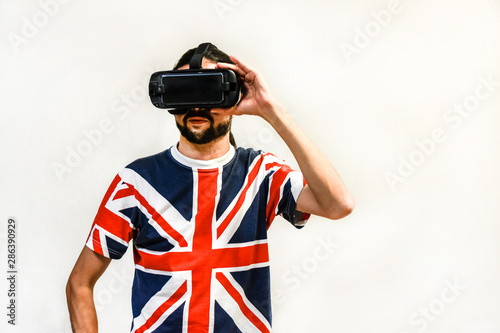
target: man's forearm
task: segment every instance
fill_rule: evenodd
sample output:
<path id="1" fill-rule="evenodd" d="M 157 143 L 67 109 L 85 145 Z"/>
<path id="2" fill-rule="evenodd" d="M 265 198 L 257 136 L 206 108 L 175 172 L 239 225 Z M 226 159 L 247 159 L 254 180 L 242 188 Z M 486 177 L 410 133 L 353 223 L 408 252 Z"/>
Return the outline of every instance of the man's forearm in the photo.
<path id="1" fill-rule="evenodd" d="M 98 328 L 97 316 L 93 298 L 93 291 L 91 288 L 83 287 L 74 287 L 68 284 L 66 292 L 67 292 L 67 299 L 72 329 L 74 333 L 98 333 Z"/>
<path id="2" fill-rule="evenodd" d="M 336 171 L 328 159 L 310 139 L 305 134 L 282 106 L 277 103 L 273 103 L 271 107 L 265 112 L 263 117 L 270 123 L 288 146 L 298 163 L 301 171 L 315 200 L 313 204 L 308 203 L 307 207 L 318 211 L 312 211 L 311 213 L 334 219 L 340 218 L 347 215 L 352 211 L 354 204 L 354 200 Z"/>

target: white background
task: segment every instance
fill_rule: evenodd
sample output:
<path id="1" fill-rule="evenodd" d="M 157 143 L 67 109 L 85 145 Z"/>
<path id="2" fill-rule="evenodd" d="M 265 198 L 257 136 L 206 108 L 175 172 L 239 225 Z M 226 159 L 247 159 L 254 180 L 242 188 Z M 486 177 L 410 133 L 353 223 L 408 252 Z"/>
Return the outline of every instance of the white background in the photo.
<path id="1" fill-rule="evenodd" d="M 500 104 L 500 2 L 491 0 L 309 1 L 220 0 L 214 1 L 159 1 L 0 0 L 1 220 L 1 271 L 6 272 L 6 220 L 13 216 L 18 222 L 18 307 L 16 327 L 7 324 L 7 280 L 0 275 L 0 331 L 69 333 L 64 288 L 68 276 L 85 241 L 101 198 L 118 170 L 136 158 L 165 150 L 179 138 L 171 115 L 152 106 L 144 91 L 152 71 L 170 69 L 184 51 L 208 40 L 238 56 L 263 73 L 277 97 L 333 163 L 358 202 L 354 212 L 342 222 L 313 217 L 305 229 L 298 231 L 279 219 L 270 229 L 274 310 L 274 333 L 314 332 L 359 333 L 469 332 L 500 333 L 500 214 L 497 203 L 500 198 L 499 110 Z M 129 285 L 133 267 L 130 251 L 122 261 L 113 262 L 96 287 L 101 333 L 128 332 L 131 318 Z M 293 158 L 276 134 L 263 121 L 249 117 L 234 119 L 236 142 L 275 153 L 295 164 Z M 454 112 L 465 102 L 471 111 Z M 480 80 L 493 81 L 488 90 Z"/>

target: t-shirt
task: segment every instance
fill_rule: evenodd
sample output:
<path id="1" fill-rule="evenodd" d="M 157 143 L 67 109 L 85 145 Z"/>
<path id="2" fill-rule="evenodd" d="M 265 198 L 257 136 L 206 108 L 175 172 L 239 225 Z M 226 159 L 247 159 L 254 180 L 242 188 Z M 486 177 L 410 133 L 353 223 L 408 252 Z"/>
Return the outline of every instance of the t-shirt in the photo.
<path id="1" fill-rule="evenodd" d="M 99 209 L 86 244 L 92 250 L 108 258 L 117 259 L 123 256 L 132 239 L 135 273 L 132 289 L 132 332 L 186 332 L 190 333 L 209 332 L 271 332 L 271 321 L 270 279 L 267 231 L 276 216 L 280 215 L 300 229 L 310 216 L 296 210 L 296 200 L 305 183 L 303 176 L 274 155 L 250 149 L 234 148 L 220 158 L 208 161 L 195 160 L 182 155 L 175 146 L 161 153 L 134 161 L 118 173 L 107 191 Z"/>

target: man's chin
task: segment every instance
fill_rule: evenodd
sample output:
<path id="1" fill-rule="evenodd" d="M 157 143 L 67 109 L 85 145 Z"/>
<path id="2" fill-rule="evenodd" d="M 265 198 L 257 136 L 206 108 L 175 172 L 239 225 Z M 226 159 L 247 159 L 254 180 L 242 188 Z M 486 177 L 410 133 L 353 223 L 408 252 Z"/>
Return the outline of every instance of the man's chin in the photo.
<path id="1" fill-rule="evenodd" d="M 218 126 L 214 127 L 211 122 L 204 123 L 200 125 L 194 125 L 187 122 L 184 126 L 177 122 L 176 121 L 177 126 L 180 131 L 181 135 L 188 141 L 194 144 L 198 144 L 200 145 L 209 143 L 214 141 L 222 137 L 230 131 L 231 124 L 231 120 L 227 121 L 229 122 L 219 124 Z"/>
<path id="2" fill-rule="evenodd" d="M 192 124 L 188 123 L 186 127 L 192 132 L 197 134 L 200 133 L 200 134 L 204 132 L 210 128 L 210 123 L 206 122 L 208 123 Z"/>

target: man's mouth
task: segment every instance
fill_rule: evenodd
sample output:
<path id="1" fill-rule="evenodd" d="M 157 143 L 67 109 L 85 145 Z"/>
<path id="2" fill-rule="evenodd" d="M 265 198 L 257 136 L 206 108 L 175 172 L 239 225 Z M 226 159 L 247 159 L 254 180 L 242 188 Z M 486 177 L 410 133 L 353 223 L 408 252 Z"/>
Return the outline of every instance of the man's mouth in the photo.
<path id="1" fill-rule="evenodd" d="M 194 116 L 189 118 L 188 119 L 187 121 L 193 124 L 200 124 L 205 123 L 210 121 L 206 118 L 204 117 Z"/>
<path id="2" fill-rule="evenodd" d="M 208 110 L 198 110 L 200 111 L 189 110 L 186 114 L 184 118 L 184 121 L 186 125 L 188 121 L 192 124 L 201 124 L 207 122 L 213 122 L 213 118 Z"/>

